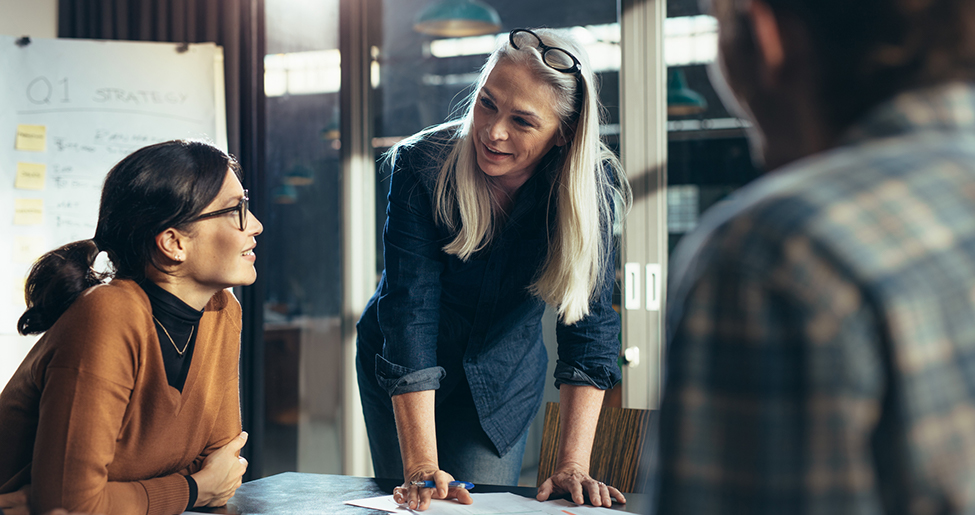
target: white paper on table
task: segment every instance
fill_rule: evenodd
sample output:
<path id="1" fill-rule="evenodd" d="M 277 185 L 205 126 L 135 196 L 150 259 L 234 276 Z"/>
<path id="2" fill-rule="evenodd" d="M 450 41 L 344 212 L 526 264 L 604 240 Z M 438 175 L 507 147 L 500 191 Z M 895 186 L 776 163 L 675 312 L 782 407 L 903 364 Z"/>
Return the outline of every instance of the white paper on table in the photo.
<path id="1" fill-rule="evenodd" d="M 604 515 L 608 513 L 607 509 L 587 506 L 579 506 L 569 501 L 559 500 L 542 502 L 510 493 L 471 493 L 474 504 L 464 505 L 451 500 L 434 499 L 428 509 L 422 512 L 413 511 L 402 507 L 393 501 L 392 495 L 347 501 L 346 504 L 398 514 L 451 515 L 595 515 Z"/>
<path id="2" fill-rule="evenodd" d="M 545 513 L 561 515 L 607 515 L 612 512 L 606 508 L 602 507 L 586 506 L 578 505 L 570 501 L 561 499 L 543 502 L 539 504 L 547 505 Z"/>

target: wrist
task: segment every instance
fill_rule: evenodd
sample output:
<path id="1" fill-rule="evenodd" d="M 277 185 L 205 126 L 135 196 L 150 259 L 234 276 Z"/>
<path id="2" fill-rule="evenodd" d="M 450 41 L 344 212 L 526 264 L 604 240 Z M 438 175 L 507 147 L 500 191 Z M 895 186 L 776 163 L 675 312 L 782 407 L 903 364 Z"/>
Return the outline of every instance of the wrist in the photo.
<path id="1" fill-rule="evenodd" d="M 410 464 L 404 464 L 404 477 L 406 482 L 417 480 L 426 480 L 439 470 L 438 464 L 434 461 L 424 461 Z"/>
<path id="2" fill-rule="evenodd" d="M 186 512 L 197 506 L 197 501 L 199 497 L 199 489 L 197 484 L 195 480 L 191 475 L 186 475 L 188 476 L 184 476 L 187 482 L 189 490 L 189 498 L 187 503 Z"/>
<path id="3" fill-rule="evenodd" d="M 202 470 L 189 476 L 197 484 L 197 496 L 195 504 L 194 502 L 194 507 L 205 507 L 212 499 L 212 494 L 206 475 Z"/>
<path id="4" fill-rule="evenodd" d="M 589 464 L 588 460 L 568 459 L 558 459 L 556 463 L 555 471 L 577 471 L 588 474 L 589 470 Z"/>

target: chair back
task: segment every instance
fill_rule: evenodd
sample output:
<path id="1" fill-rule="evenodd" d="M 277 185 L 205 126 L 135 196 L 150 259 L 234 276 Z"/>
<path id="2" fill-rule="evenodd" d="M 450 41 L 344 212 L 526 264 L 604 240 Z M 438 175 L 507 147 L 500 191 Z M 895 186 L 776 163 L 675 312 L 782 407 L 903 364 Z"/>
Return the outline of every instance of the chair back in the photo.
<path id="1" fill-rule="evenodd" d="M 652 444 L 654 438 L 650 435 L 656 425 L 656 411 L 639 409 L 618 408 L 603 406 L 599 417 L 590 459 L 590 477 L 616 487 L 623 493 L 650 493 L 652 471 L 654 466 L 655 449 Z M 553 473 L 556 465 L 560 428 L 558 403 L 550 402 L 546 406 L 537 482 L 538 487 Z"/>

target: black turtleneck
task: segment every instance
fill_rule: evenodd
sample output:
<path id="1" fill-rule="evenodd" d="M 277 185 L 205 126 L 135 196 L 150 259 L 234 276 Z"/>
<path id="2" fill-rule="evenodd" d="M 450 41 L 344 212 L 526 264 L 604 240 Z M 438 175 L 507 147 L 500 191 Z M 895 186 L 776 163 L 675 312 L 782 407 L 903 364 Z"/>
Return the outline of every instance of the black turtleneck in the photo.
<path id="1" fill-rule="evenodd" d="M 149 298 L 157 331 L 168 383 L 173 387 L 182 392 L 189 371 L 199 325 L 203 312 L 195 310 L 177 297 L 149 280 L 139 283 Z M 186 347 L 181 356 L 176 347 L 181 351 Z"/>

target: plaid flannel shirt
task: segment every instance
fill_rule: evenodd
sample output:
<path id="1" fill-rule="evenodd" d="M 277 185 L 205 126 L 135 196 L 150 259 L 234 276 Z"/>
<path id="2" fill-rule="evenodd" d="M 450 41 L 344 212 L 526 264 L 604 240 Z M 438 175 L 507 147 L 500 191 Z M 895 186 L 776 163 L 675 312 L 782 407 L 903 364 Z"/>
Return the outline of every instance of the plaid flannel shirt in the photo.
<path id="1" fill-rule="evenodd" d="M 658 514 L 781 514 L 975 513 L 975 87 L 957 83 L 902 94 L 873 111 L 848 132 L 839 147 L 770 172 L 709 212 L 677 250 L 673 259 L 667 328 L 668 352 L 660 432 Z"/>

